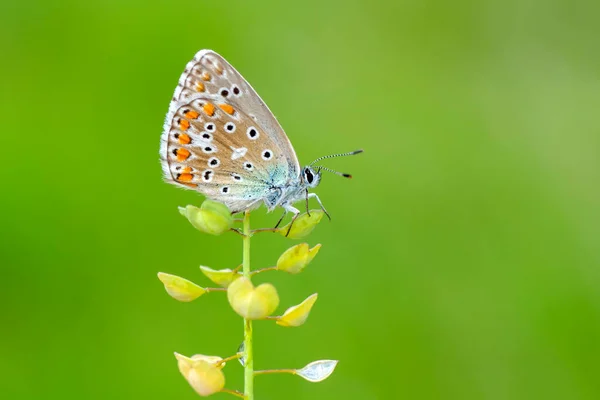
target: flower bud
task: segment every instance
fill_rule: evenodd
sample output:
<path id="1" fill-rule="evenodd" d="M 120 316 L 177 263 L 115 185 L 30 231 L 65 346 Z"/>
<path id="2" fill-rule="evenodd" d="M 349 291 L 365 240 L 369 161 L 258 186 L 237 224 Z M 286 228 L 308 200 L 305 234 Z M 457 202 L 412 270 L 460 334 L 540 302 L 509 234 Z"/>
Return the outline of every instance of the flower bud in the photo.
<path id="1" fill-rule="evenodd" d="M 174 353 L 178 361 L 178 366 L 180 371 L 184 377 L 196 392 L 201 396 L 208 396 L 222 390 L 225 383 L 225 378 L 223 372 L 221 371 L 222 365 L 218 366 L 215 364 L 223 358 L 212 356 L 196 355 L 190 358 L 184 356 L 180 354 Z"/>
<path id="2" fill-rule="evenodd" d="M 300 215 L 294 220 L 285 226 L 278 229 L 277 232 L 284 236 L 293 239 L 297 239 L 305 237 L 309 235 L 321 220 L 324 214 L 323 210 L 310 210 L 310 216 L 306 213 Z M 290 224 L 292 225 L 290 230 Z"/>
<path id="3" fill-rule="evenodd" d="M 283 271 L 293 274 L 300 273 L 312 260 L 316 255 L 321 247 L 319 243 L 310 250 L 307 243 L 301 243 L 290 248 L 283 253 L 279 258 L 277 262 L 277 269 Z"/>
<path id="4" fill-rule="evenodd" d="M 227 291 L 229 303 L 236 313 L 245 318 L 253 320 L 258 319 L 263 319 L 272 314 L 279 304 L 279 298 L 276 290 L 274 286 L 268 283 L 263 283 L 255 288 L 249 278 L 241 277 L 232 282 L 229 286 Z"/>
<path id="5" fill-rule="evenodd" d="M 285 312 L 276 322 L 279 325 L 289 327 L 296 327 L 302 325 L 306 320 L 312 308 L 317 299 L 318 295 L 319 294 L 315 293 L 308 297 L 303 302 L 298 305 L 288 308 Z"/>
<path id="6" fill-rule="evenodd" d="M 167 274 L 159 271 L 158 276 L 159 280 L 163 283 L 166 290 L 169 295 L 179 301 L 185 302 L 189 302 L 194 300 L 206 292 L 205 289 L 188 280 L 175 275 Z"/>
<path id="7" fill-rule="evenodd" d="M 228 287 L 233 281 L 242 276 L 238 272 L 230 269 L 214 270 L 208 267 L 204 266 L 200 266 L 201 271 L 203 272 L 206 277 L 216 284 L 222 287 Z"/>
<path id="8" fill-rule="evenodd" d="M 209 200 L 205 200 L 199 208 L 192 205 L 188 205 L 185 207 L 179 207 L 179 212 L 188 219 L 195 228 L 203 232 L 214 235 L 219 235 L 229 230 L 233 224 L 233 217 L 228 209 L 224 204 Z"/>

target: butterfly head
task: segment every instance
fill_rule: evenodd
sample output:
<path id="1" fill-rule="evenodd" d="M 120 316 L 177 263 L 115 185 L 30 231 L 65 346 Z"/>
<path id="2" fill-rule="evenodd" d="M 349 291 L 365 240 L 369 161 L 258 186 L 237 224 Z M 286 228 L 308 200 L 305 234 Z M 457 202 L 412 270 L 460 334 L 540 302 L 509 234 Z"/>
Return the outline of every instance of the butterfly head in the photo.
<path id="1" fill-rule="evenodd" d="M 302 176 L 304 183 L 307 188 L 314 188 L 318 186 L 320 182 L 321 178 L 321 169 L 315 170 L 311 166 L 307 166 L 303 169 Z"/>
<path id="2" fill-rule="evenodd" d="M 328 168 L 323 166 L 316 166 L 317 169 L 315 170 L 314 164 L 324 159 L 336 157 L 353 155 L 358 154 L 363 152 L 363 149 L 358 150 L 346 153 L 336 154 L 321 157 L 317 159 L 303 169 L 302 174 L 302 178 L 304 183 L 307 188 L 315 188 L 320 183 L 322 170 L 330 172 L 343 177 L 349 178 L 353 177 L 350 174 L 342 173 Z"/>

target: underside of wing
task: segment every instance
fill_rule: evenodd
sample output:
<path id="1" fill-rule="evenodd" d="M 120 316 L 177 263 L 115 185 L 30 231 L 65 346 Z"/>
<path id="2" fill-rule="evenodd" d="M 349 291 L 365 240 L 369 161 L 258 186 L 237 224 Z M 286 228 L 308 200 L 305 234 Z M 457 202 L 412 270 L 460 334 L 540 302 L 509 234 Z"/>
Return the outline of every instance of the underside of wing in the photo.
<path id="1" fill-rule="evenodd" d="M 300 167 L 294 150 L 287 136 L 270 110 L 246 80 L 220 55 L 210 50 L 200 50 L 186 66 L 184 72 L 181 76 L 174 94 L 165 123 L 165 134 L 177 110 L 184 104 L 203 96 L 212 99 L 218 103 L 228 104 L 240 111 L 251 120 L 253 125 L 260 129 L 263 135 L 269 137 L 282 151 L 283 156 L 289 166 L 288 176 L 296 178 L 300 173 Z"/>
<path id="2" fill-rule="evenodd" d="M 282 147 L 267 133 L 265 129 L 246 113 L 234 102 L 219 95 L 195 94 L 173 106 L 162 137 L 160 154 L 165 180 L 179 186 L 199 191 L 209 198 L 225 203 L 233 212 L 241 211 L 260 205 L 261 201 L 273 194 L 273 188 L 282 186 L 290 179 L 289 175 L 293 168 L 286 156 L 287 149 Z"/>

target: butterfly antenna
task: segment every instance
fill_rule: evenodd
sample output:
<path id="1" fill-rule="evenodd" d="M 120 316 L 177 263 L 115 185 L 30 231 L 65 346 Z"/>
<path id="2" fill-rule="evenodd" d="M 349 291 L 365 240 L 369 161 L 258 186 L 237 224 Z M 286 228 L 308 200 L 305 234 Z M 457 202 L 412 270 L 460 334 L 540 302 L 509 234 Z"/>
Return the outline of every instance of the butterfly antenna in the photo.
<path id="1" fill-rule="evenodd" d="M 321 172 L 319 171 L 324 170 L 343 177 L 348 178 L 352 178 L 352 175 L 344 173 L 339 172 L 326 167 L 320 166 L 318 166 L 318 172 Z"/>
<path id="2" fill-rule="evenodd" d="M 360 149 L 351 152 L 329 155 L 321 157 L 318 158 L 308 165 L 311 166 L 320 161 L 324 159 L 347 156 L 358 154 L 364 152 L 362 151 L 364 150 Z M 330 172 L 334 172 L 335 174 L 335 171 L 329 170 L 323 167 L 320 168 L 322 168 L 329 171 Z M 348 175 L 346 174 L 336 173 L 339 175 Z"/>

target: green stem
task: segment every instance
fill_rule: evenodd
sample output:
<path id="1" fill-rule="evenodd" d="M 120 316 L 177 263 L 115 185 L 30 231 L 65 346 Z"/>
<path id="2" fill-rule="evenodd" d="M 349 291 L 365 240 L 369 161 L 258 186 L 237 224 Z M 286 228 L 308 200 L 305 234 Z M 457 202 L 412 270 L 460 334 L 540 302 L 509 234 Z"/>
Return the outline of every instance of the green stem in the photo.
<path id="1" fill-rule="evenodd" d="M 270 370 L 258 370 L 253 373 L 256 375 L 269 374 L 284 373 L 293 374 L 297 374 L 297 370 L 293 369 L 274 369 Z"/>
<path id="2" fill-rule="evenodd" d="M 245 354 L 244 377 L 244 394 L 246 400 L 254 400 L 254 393 L 253 389 L 254 377 L 253 358 L 252 325 L 252 321 L 248 319 L 244 319 L 244 342 Z M 250 241 L 251 237 L 250 224 L 250 212 L 246 211 L 244 215 L 243 224 L 243 234 L 245 235 L 243 238 L 243 276 L 249 279 L 251 275 L 250 264 Z"/>

